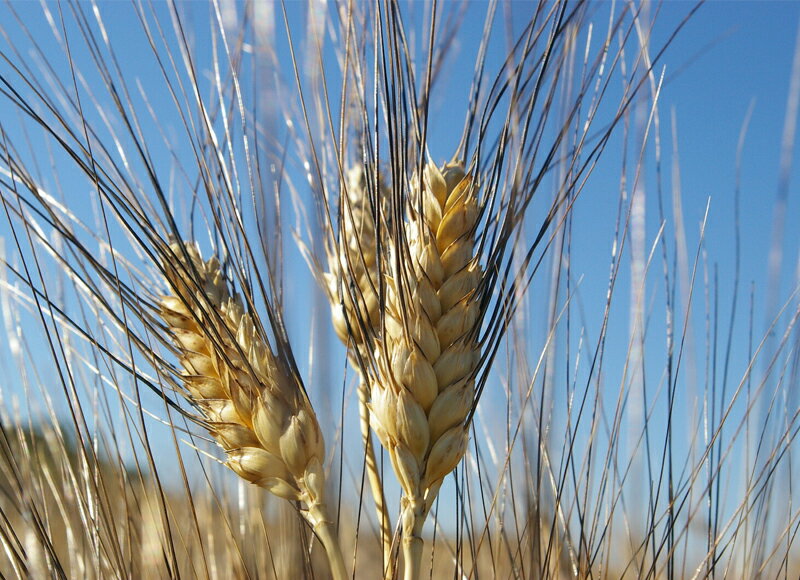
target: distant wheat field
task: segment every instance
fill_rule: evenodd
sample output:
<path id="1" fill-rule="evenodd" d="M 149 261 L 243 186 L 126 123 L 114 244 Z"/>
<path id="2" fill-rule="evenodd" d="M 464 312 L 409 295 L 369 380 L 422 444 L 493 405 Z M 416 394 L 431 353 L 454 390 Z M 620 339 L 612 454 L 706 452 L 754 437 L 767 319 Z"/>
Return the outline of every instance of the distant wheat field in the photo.
<path id="1" fill-rule="evenodd" d="M 355 1 L 65 2 L 0 5 L 0 319 L 6 339 L 0 341 L 0 569 L 3 578 L 403 578 L 797 578 L 800 574 L 796 444 L 800 415 L 800 241 L 796 135 L 800 97 L 800 5 L 787 2 L 526 1 Z"/>

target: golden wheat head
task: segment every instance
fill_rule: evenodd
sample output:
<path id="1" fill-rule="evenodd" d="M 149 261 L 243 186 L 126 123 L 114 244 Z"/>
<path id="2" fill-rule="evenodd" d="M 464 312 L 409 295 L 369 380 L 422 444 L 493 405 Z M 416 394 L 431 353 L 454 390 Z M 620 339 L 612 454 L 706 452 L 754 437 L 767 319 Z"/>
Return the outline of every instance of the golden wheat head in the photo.
<path id="1" fill-rule="evenodd" d="M 480 357 L 476 334 L 481 314 L 477 291 L 481 278 L 481 270 L 475 255 L 474 235 L 479 214 L 474 181 L 459 165 L 447 165 L 441 169 L 429 163 L 422 176 L 414 177 L 404 230 L 404 242 L 392 244 L 387 260 L 386 292 L 387 302 L 384 334 L 376 346 L 377 375 L 371 383 L 372 426 L 389 455 L 403 490 L 403 523 L 407 578 L 416 577 L 421 549 L 420 531 L 443 480 L 457 465 L 467 449 L 467 419 L 475 398 L 475 373 Z"/>
<path id="2" fill-rule="evenodd" d="M 325 505 L 324 440 L 315 413 L 298 379 L 285 370 L 287 366 L 277 359 L 238 297 L 230 292 L 217 258 L 203 261 L 196 246 L 172 244 L 171 250 L 181 264 L 175 269 L 165 268 L 173 294 L 164 297 L 161 304 L 161 315 L 168 325 L 179 350 L 185 396 L 199 411 L 202 422 L 226 454 L 226 465 L 242 478 L 267 490 L 279 497 L 305 504 L 304 516 L 319 535 L 328 552 L 335 575 L 340 575 L 344 570 Z"/>

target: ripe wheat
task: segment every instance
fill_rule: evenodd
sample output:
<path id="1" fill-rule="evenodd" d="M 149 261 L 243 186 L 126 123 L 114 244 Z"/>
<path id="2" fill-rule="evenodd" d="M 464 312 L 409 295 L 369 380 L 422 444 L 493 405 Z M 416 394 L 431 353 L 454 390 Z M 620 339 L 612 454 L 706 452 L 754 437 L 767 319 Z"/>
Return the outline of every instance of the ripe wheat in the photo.
<path id="1" fill-rule="evenodd" d="M 275 5 L 261 2 L 193 4 L 132 3 L 130 17 L 106 25 L 103 6 L 41 3 L 41 23 L 7 2 L 0 23 L 0 99 L 18 114 L 0 117 L 0 193 L 5 215 L 1 243 L 0 309 L 8 339 L 0 354 L 6 381 L 0 388 L 0 539 L 3 577 L 318 577 L 302 517 L 317 531 L 337 579 L 346 576 L 333 519 L 352 558 L 353 577 L 394 576 L 401 560 L 407 577 L 615 578 L 796 576 L 799 569 L 792 481 L 798 430 L 792 387 L 798 383 L 796 288 L 762 340 L 751 329 L 759 305 L 751 299 L 750 345 L 734 346 L 743 332 L 740 298 L 732 297 L 728 346 L 716 337 L 726 297 L 706 275 L 706 352 L 693 348 L 708 241 L 698 243 L 696 278 L 683 255 L 693 242 L 659 212 L 659 234 L 649 236 L 652 144 L 660 167 L 659 104 L 674 68 L 660 76 L 664 51 L 694 10 L 670 31 L 657 26 L 651 3 L 534 2 L 530 3 L 350 2 Z M 293 224 L 332 306 L 334 327 L 359 375 L 360 422 L 367 451 L 350 449 L 346 386 L 327 377 L 324 331 L 301 286 L 303 277 L 281 232 Z M 186 493 L 164 484 L 162 436 L 178 441 L 182 428 L 159 412 L 185 408 L 164 385 L 172 382 L 187 399 L 197 421 L 223 449 L 225 464 L 240 476 L 235 502 L 225 479 L 195 477 L 207 465 L 175 445 Z M 623 152 L 616 231 L 587 233 L 582 198 L 597 196 L 589 179 L 606 147 Z M 584 248 L 613 241 L 607 291 L 601 299 L 579 289 Z M 403 488 L 398 532 L 393 532 L 369 429 L 375 430 Z M 331 406 L 314 411 L 288 351 L 289 329 L 299 346 L 310 326 L 307 372 Z M 40 390 L 48 408 L 45 437 L 25 436 L 16 415 L 18 385 L 31 409 Z M 217 259 L 204 261 L 195 245 L 164 245 L 171 236 L 225 247 L 245 299 L 238 298 Z M 363 468 L 377 503 L 384 560 L 362 516 Z M 464 457 L 473 429 L 481 435 L 453 487 L 453 504 L 431 513 L 443 482 Z M 327 434 L 340 494 L 325 493 L 323 426 L 340 405 L 341 422 Z M 631 256 L 631 328 L 627 352 L 618 330 L 627 256 Z M 424 165 L 426 154 L 452 148 L 467 167 Z M 692 352 L 705 356 L 707 388 L 692 392 Z M 437 516 L 429 569 L 422 570 L 423 524 Z M 295 504 L 297 515 L 278 512 L 255 485 Z M 132 21 L 140 22 L 141 45 L 116 40 Z M 166 299 L 153 294 L 164 274 L 171 288 Z M 302 232 L 313 206 L 319 222 Z M 659 310 L 665 313 L 667 350 L 662 339 Z M 150 424 L 170 431 L 147 439 Z M 699 410 L 695 418 L 679 417 L 683 408 Z M 48 360 L 54 376 L 37 377 Z M 158 72 L 137 84 L 142 70 Z"/>
<path id="2" fill-rule="evenodd" d="M 332 248 L 328 253 L 328 272 L 324 274 L 328 295 L 331 302 L 333 325 L 337 335 L 346 344 L 351 344 L 357 349 L 363 350 L 370 343 L 370 337 L 361 331 L 358 322 L 363 321 L 370 330 L 378 326 L 380 318 L 379 300 L 377 287 L 379 282 L 377 246 L 375 220 L 370 209 L 364 170 L 359 166 L 354 166 L 348 173 L 340 223 L 341 253 Z M 354 286 L 351 293 L 348 288 L 340 289 L 342 283 Z M 352 361 L 357 370 L 360 366 L 357 361 Z"/>
<path id="3" fill-rule="evenodd" d="M 244 479 L 268 490 L 279 497 L 305 504 L 303 515 L 316 532 L 326 549 L 335 579 L 347 578 L 342 557 L 325 499 L 324 442 L 315 413 L 299 381 L 273 353 L 239 298 L 230 293 L 218 260 L 214 258 L 204 262 L 195 246 L 172 244 L 171 249 L 179 261 L 179 267 L 172 269 L 164 265 L 173 294 L 162 299 L 161 312 L 180 351 L 180 360 L 184 370 L 182 378 L 187 398 L 200 412 L 202 422 L 227 454 L 226 465 Z"/>
<path id="4" fill-rule="evenodd" d="M 337 335 L 345 345 L 353 347 L 348 356 L 351 365 L 359 374 L 358 398 L 361 435 L 365 448 L 365 467 L 376 509 L 382 541 L 384 566 L 391 560 L 392 527 L 371 435 L 368 404 L 369 390 L 367 381 L 363 375 L 363 366 L 369 358 L 372 341 L 380 320 L 378 288 L 379 280 L 378 255 L 374 213 L 370 211 L 365 172 L 356 164 L 348 173 L 344 196 L 341 201 L 340 240 L 341 251 L 337 248 L 329 248 L 327 252 L 328 272 L 323 273 L 324 286 L 331 304 L 332 322 Z"/>
<path id="5" fill-rule="evenodd" d="M 387 259 L 391 276 L 387 276 L 387 308 L 384 337 L 376 347 L 377 375 L 371 383 L 372 424 L 383 446 L 387 449 L 404 493 L 402 520 L 406 578 L 419 578 L 422 550 L 422 527 L 443 480 L 458 464 L 465 453 L 468 439 L 466 421 L 475 399 L 474 375 L 479 359 L 476 330 L 480 317 L 477 289 L 482 272 L 474 254 L 474 235 L 479 213 L 474 181 L 459 165 L 447 165 L 440 171 L 434 164 L 428 164 L 422 177 L 413 178 L 408 218 L 404 225 L 406 244 L 394 244 Z"/>

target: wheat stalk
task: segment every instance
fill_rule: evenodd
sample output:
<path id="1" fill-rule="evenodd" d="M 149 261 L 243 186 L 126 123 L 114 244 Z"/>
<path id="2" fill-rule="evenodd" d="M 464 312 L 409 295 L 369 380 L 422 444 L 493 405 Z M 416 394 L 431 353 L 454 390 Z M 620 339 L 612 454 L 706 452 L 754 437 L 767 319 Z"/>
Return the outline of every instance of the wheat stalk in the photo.
<path id="1" fill-rule="evenodd" d="M 172 244 L 171 251 L 179 261 L 179 268 L 164 267 L 173 294 L 162 298 L 161 313 L 179 350 L 185 396 L 200 411 L 201 421 L 227 455 L 226 465 L 244 479 L 269 491 L 278 497 L 306 504 L 302 513 L 324 545 L 335 578 L 341 580 L 347 576 L 332 520 L 329 516 L 325 498 L 324 441 L 315 413 L 299 381 L 273 353 L 239 298 L 230 292 L 217 259 L 212 258 L 204 263 L 196 246 Z"/>
<path id="2" fill-rule="evenodd" d="M 474 376 L 480 356 L 475 332 L 480 317 L 477 289 L 482 274 L 474 255 L 474 232 L 479 213 L 473 180 L 459 165 L 447 165 L 441 170 L 429 162 L 422 178 L 412 179 L 412 198 L 404 228 L 406 243 L 393 244 L 388 257 L 391 276 L 386 276 L 387 302 L 384 336 L 376 348 L 377 374 L 371 385 L 372 426 L 389 455 L 403 491 L 402 519 L 405 577 L 409 580 L 419 578 L 423 543 L 421 536 L 422 527 L 443 480 L 457 465 L 465 453 L 467 444 L 467 417 L 474 404 L 475 392 Z"/>

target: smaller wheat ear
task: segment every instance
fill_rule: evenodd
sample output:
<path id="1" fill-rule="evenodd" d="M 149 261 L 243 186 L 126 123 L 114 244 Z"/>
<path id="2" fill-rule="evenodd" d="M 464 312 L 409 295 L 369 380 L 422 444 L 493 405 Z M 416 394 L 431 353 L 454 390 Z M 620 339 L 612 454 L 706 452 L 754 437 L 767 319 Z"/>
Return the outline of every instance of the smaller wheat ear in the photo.
<path id="1" fill-rule="evenodd" d="M 340 199 L 339 247 L 327 251 L 328 272 L 323 274 L 331 307 L 334 329 L 343 343 L 351 348 L 348 355 L 351 366 L 360 374 L 358 391 L 360 428 L 365 450 L 365 467 L 376 509 L 381 536 L 384 565 L 388 565 L 391 559 L 392 543 L 392 525 L 385 499 L 381 475 L 377 462 L 370 428 L 369 387 L 359 361 L 369 361 L 372 337 L 380 323 L 379 297 L 377 288 L 379 280 L 375 212 L 371 211 L 365 172 L 360 165 L 356 165 L 347 172 L 347 182 Z M 378 188 L 380 197 L 382 185 L 379 179 Z"/>

